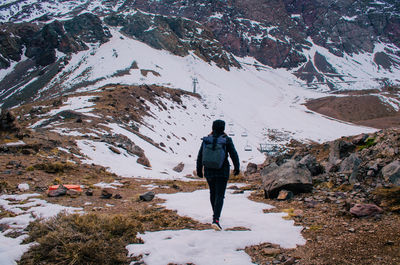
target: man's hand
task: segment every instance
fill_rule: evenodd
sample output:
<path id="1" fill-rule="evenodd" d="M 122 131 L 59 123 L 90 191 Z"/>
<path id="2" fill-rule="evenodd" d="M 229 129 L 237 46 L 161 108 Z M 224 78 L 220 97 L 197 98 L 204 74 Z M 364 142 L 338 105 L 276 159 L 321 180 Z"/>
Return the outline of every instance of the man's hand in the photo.
<path id="1" fill-rule="evenodd" d="M 239 175 L 240 171 L 239 169 L 234 169 L 234 173 L 233 171 L 234 176 L 235 176 Z"/>

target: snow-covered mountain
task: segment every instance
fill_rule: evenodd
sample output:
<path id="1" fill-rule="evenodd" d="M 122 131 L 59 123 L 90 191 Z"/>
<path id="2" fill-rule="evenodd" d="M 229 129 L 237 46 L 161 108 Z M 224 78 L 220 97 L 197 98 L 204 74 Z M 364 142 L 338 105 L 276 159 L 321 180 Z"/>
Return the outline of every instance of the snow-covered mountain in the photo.
<path id="1" fill-rule="evenodd" d="M 322 141 L 373 130 L 330 119 L 309 110 L 303 105 L 307 99 L 323 97 L 325 91 L 351 89 L 380 88 L 383 83 L 392 84 L 400 83 L 399 8 L 397 1 L 354 2 L 342 1 L 285 1 L 281 0 L 236 2 L 227 1 L 29 1 L 0 1 L 0 101 L 3 107 L 14 107 L 24 103 L 62 96 L 68 97 L 63 106 L 41 114 L 41 121 L 33 123 L 31 128 L 45 128 L 74 136 L 81 136 L 80 128 L 68 129 L 60 122 L 50 122 L 66 108 L 80 112 L 107 129 L 107 133 L 125 136 L 143 149 L 152 168 L 136 162 L 137 157 L 120 147 L 119 154 L 110 150 L 109 143 L 96 140 L 106 133 L 97 127 L 91 138 L 80 138 L 75 141 L 88 161 L 111 167 L 123 161 L 124 166 L 110 169 L 122 176 L 153 176 L 161 173 L 172 177 L 191 175 L 201 136 L 208 135 L 213 119 L 221 118 L 227 122 L 227 132 L 233 137 L 242 161 L 261 163 L 265 156 L 258 150 L 266 144 L 283 144 L 293 139 Z M 189 94 L 182 97 L 180 104 L 166 97 L 158 96 L 158 104 L 142 99 L 147 111 L 145 117 L 137 123 L 123 120 L 119 112 L 101 116 L 93 111 L 95 99 L 90 93 L 98 93 L 115 85 L 152 85 L 197 92 L 202 98 Z M 391 102 L 394 109 L 400 102 L 381 94 L 382 105 Z M 181 162 L 186 166 L 179 174 L 171 169 Z M 138 129 L 133 134 L 131 127 Z"/>

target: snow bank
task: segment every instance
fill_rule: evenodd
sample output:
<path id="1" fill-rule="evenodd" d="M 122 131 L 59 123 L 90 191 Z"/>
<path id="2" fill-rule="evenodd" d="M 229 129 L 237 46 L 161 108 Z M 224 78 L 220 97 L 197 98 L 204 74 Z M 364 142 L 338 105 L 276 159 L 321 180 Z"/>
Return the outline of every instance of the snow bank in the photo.
<path id="1" fill-rule="evenodd" d="M 233 194 L 228 189 L 221 218 L 221 224 L 225 230 L 229 228 L 242 227 L 250 229 L 250 231 L 179 230 L 173 231 L 147 232 L 138 236 L 144 240 L 144 244 L 132 244 L 127 246 L 130 255 L 136 256 L 142 254 L 144 263 L 151 265 L 166 264 L 170 263 L 179 264 L 193 263 L 197 265 L 206 264 L 253 264 L 250 258 L 244 251 L 244 247 L 267 242 L 278 244 L 284 248 L 292 248 L 306 243 L 301 234 L 302 227 L 294 225 L 294 221 L 281 219 L 285 213 L 263 213 L 264 209 L 274 208 L 266 204 L 254 202 L 248 199 L 249 191 L 242 194 Z M 163 204 L 169 209 L 176 210 L 179 215 L 187 216 L 204 223 L 211 222 L 212 211 L 209 202 L 209 190 L 199 190 L 191 193 L 163 194 L 157 196 L 167 201 Z"/>
<path id="2" fill-rule="evenodd" d="M 81 212 L 82 208 L 67 207 L 55 204 L 48 203 L 47 201 L 35 197 L 40 196 L 40 194 L 32 193 L 33 194 L 10 195 L 0 195 L 0 207 L 5 210 L 13 213 L 17 216 L 4 218 L 0 219 L 0 224 L 7 225 L 8 229 L 0 233 L 0 260 L 2 265 L 16 264 L 16 261 L 20 259 L 24 252 L 26 252 L 33 243 L 29 244 L 21 245 L 22 241 L 27 237 L 26 233 L 16 238 L 11 238 L 6 236 L 8 232 L 17 231 L 22 232 L 27 227 L 29 223 L 40 217 L 45 218 L 49 218 L 54 216 L 63 211 L 71 213 L 77 212 Z"/>

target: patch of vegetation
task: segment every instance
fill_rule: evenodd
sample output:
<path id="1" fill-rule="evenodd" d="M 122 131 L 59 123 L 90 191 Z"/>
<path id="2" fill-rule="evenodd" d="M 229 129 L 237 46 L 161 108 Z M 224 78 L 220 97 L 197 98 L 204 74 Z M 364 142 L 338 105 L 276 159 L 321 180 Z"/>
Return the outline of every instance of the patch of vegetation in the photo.
<path id="1" fill-rule="evenodd" d="M 35 241 L 39 244 L 33 246 L 28 252 L 24 254 L 19 264 L 108 264 L 129 264 L 128 252 L 125 247 L 129 244 L 136 243 L 141 243 L 140 239 L 136 238 L 137 233 L 143 231 L 142 226 L 139 220 L 127 216 L 117 215 L 107 215 L 91 214 L 83 215 L 75 214 L 69 215 L 62 213 L 48 220 L 37 220 L 28 226 L 29 236 L 25 243 Z"/>
<path id="2" fill-rule="evenodd" d="M 197 227 L 198 229 L 200 224 L 196 221 L 188 217 L 182 217 L 178 215 L 175 211 L 165 209 L 155 208 L 146 208 L 143 213 L 136 212 L 132 214 L 132 218 L 139 221 L 144 226 L 146 231 L 173 230 L 188 229 Z"/>
<path id="3" fill-rule="evenodd" d="M 375 139 L 375 137 L 369 137 L 365 142 L 365 143 L 357 147 L 359 149 L 357 150 L 362 150 L 366 148 L 369 148 L 376 144 Z"/>
<path id="4" fill-rule="evenodd" d="M 63 173 L 67 171 L 71 170 L 75 168 L 74 164 L 69 162 L 63 163 L 58 162 L 54 163 L 46 163 L 36 164 L 27 168 L 26 170 L 29 171 L 38 170 L 42 170 L 46 172 L 47 173 L 53 173 L 51 174 L 59 173 Z"/>

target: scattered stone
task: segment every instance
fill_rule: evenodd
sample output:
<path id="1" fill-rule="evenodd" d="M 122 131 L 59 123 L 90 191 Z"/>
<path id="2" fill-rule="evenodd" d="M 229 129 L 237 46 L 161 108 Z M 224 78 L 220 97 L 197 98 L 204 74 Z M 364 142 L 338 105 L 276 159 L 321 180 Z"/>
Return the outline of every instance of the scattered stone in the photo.
<path id="1" fill-rule="evenodd" d="M 399 185 L 400 187 L 400 161 L 398 160 L 396 160 L 382 168 L 382 175 L 386 181 L 388 181 L 392 183 L 392 184 Z"/>
<path id="2" fill-rule="evenodd" d="M 152 191 L 148 191 L 150 192 L 147 192 L 139 196 L 140 200 L 145 201 L 152 201 L 155 196 L 155 193 Z"/>
<path id="3" fill-rule="evenodd" d="M 356 145 L 359 145 L 364 144 L 367 139 L 368 139 L 369 135 L 367 134 L 362 134 L 357 136 L 356 136 L 352 139 L 352 143 Z"/>
<path id="4" fill-rule="evenodd" d="M 300 164 L 303 165 L 308 168 L 309 171 L 311 172 L 312 176 L 315 176 L 323 173 L 324 170 L 322 166 L 319 164 L 314 156 L 310 154 L 308 154 L 299 161 Z"/>
<path id="5" fill-rule="evenodd" d="M 310 201 L 305 203 L 306 207 L 311 208 L 315 208 L 315 206 L 319 203 L 316 201 Z"/>
<path id="6" fill-rule="evenodd" d="M 29 184 L 25 183 L 22 183 L 18 185 L 18 189 L 23 192 L 24 191 L 26 191 L 30 189 Z"/>
<path id="7" fill-rule="evenodd" d="M 295 217 L 303 217 L 304 215 L 304 214 L 303 210 L 297 209 L 293 211 L 292 216 Z"/>
<path id="8" fill-rule="evenodd" d="M 93 196 L 93 190 L 89 188 L 89 189 L 86 190 L 85 193 L 87 196 Z"/>
<path id="9" fill-rule="evenodd" d="M 277 200 L 289 200 L 293 198 L 293 193 L 291 191 L 285 190 L 281 190 L 279 193 L 278 197 L 277 195 Z"/>
<path id="10" fill-rule="evenodd" d="M 361 159 L 354 153 L 345 159 L 340 163 L 339 172 L 345 173 L 349 173 L 350 174 L 350 178 L 349 179 L 350 183 L 354 183 L 357 181 L 357 177 L 359 169 L 359 166 L 361 162 Z"/>
<path id="11" fill-rule="evenodd" d="M 245 175 L 249 175 L 253 174 L 257 172 L 257 164 L 253 163 L 250 162 L 250 164 L 249 162 L 246 168 L 246 171 L 244 173 Z"/>
<path id="12" fill-rule="evenodd" d="M 116 199 L 122 199 L 122 196 L 119 194 L 115 194 L 114 197 Z"/>
<path id="13" fill-rule="evenodd" d="M 334 141 L 331 146 L 331 151 L 329 155 L 329 162 L 333 164 L 338 164 L 338 161 L 343 159 L 348 156 L 349 153 L 354 151 L 355 149 L 355 145 L 346 141 L 340 139 Z"/>
<path id="14" fill-rule="evenodd" d="M 385 242 L 385 245 L 390 246 L 394 245 L 394 241 L 389 240 Z"/>
<path id="15" fill-rule="evenodd" d="M 113 146 L 109 146 L 109 149 L 113 152 L 117 154 L 121 154 L 120 150 L 116 148 Z"/>
<path id="16" fill-rule="evenodd" d="M 262 249 L 263 256 L 264 255 L 269 256 L 273 256 L 277 255 L 281 253 L 281 250 L 278 248 L 266 248 Z"/>
<path id="17" fill-rule="evenodd" d="M 383 211 L 382 209 L 374 204 L 356 204 L 350 209 L 350 213 L 358 217 L 371 216 L 382 213 Z"/>
<path id="18" fill-rule="evenodd" d="M 296 263 L 296 259 L 292 257 L 290 257 L 290 258 L 286 260 L 283 264 L 284 265 L 292 265 Z"/>
<path id="19" fill-rule="evenodd" d="M 76 190 L 72 189 L 69 189 L 66 194 L 70 196 L 72 198 L 78 198 L 76 197 L 80 196 L 80 192 Z"/>
<path id="20" fill-rule="evenodd" d="M 176 184 L 174 184 L 173 183 L 172 188 L 177 190 L 181 190 L 180 186 Z"/>
<path id="21" fill-rule="evenodd" d="M 112 196 L 113 195 L 111 189 L 107 188 L 103 189 L 102 188 L 101 198 L 108 199 L 110 199 Z"/>
<path id="22" fill-rule="evenodd" d="M 58 188 L 54 190 L 50 190 L 48 193 L 48 197 L 54 197 L 63 196 L 67 194 L 68 189 L 64 186 L 61 184 L 59 184 Z"/>
<path id="23" fill-rule="evenodd" d="M 174 171 L 179 173 L 183 171 L 184 167 L 184 163 L 182 162 L 181 161 L 178 165 L 173 168 Z"/>
<path id="24" fill-rule="evenodd" d="M 348 231 L 352 233 L 356 232 L 355 231 L 355 229 L 353 228 L 349 228 Z"/>

